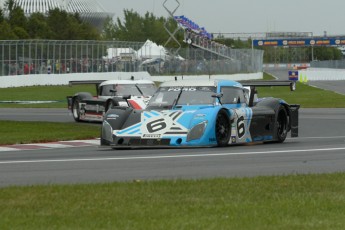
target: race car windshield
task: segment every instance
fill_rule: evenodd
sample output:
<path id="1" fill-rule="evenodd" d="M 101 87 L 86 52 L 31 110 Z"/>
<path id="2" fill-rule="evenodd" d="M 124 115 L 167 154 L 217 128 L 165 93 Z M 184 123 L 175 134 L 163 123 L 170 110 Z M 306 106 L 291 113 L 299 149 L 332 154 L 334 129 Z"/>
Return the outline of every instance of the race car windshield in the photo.
<path id="1" fill-rule="evenodd" d="M 149 96 L 153 95 L 156 90 L 156 89 L 155 85 L 151 84 L 137 84 L 137 86 L 141 92 L 142 92 L 143 96 Z"/>
<path id="2" fill-rule="evenodd" d="M 164 109 L 171 108 L 175 105 L 194 105 L 213 104 L 216 100 L 211 96 L 215 93 L 216 89 L 215 87 L 162 87 L 155 93 L 148 104 L 148 108 L 160 108 Z"/>
<path id="3" fill-rule="evenodd" d="M 114 85 L 104 85 L 102 91 L 102 96 L 114 96 L 114 92 L 111 91 L 116 90 L 115 95 L 118 96 L 130 95 L 135 96 L 142 96 L 141 92 L 139 90 L 136 86 L 135 84 L 118 84 Z"/>

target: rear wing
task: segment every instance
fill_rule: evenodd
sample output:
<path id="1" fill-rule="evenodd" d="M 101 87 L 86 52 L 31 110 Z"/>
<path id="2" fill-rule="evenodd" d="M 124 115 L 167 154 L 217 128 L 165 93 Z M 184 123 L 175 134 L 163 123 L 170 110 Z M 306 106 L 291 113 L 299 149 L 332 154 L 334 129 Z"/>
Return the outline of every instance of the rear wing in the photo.
<path id="1" fill-rule="evenodd" d="M 245 87 L 250 87 L 250 91 L 249 106 L 252 107 L 254 103 L 254 97 L 257 92 L 256 89 L 256 87 L 263 87 L 282 86 L 289 86 L 291 91 L 295 91 L 296 87 L 296 82 L 294 81 L 288 81 L 290 80 L 282 81 L 277 80 L 269 81 L 265 81 L 261 80 L 263 81 L 240 81 L 241 85 Z"/>
<path id="2" fill-rule="evenodd" d="M 294 81 L 290 81 L 288 80 L 284 81 L 274 80 L 270 81 L 266 81 L 262 80 L 263 81 L 240 81 L 240 82 L 243 86 L 256 87 L 258 86 L 263 87 L 280 86 L 289 86 L 291 91 L 293 91 L 296 89 L 295 85 L 296 85 Z"/>
<path id="3" fill-rule="evenodd" d="M 76 85 L 90 84 L 94 84 L 98 85 L 107 80 L 83 80 L 81 81 L 69 81 L 69 86 Z"/>
<path id="4" fill-rule="evenodd" d="M 103 82 L 107 80 L 82 80 L 80 81 L 69 81 L 69 86 L 77 85 L 81 85 L 92 84 L 96 86 L 96 91 L 98 96 L 99 92 L 99 85 Z"/>

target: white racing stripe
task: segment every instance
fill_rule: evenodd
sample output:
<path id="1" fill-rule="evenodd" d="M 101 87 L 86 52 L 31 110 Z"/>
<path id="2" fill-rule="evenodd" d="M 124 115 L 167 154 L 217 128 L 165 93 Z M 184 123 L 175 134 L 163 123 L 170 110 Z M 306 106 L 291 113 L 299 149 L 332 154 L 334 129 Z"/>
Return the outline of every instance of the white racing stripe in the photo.
<path id="1" fill-rule="evenodd" d="M 154 156 L 132 157 L 125 157 L 103 158 L 88 158 L 82 159 L 84 158 L 74 159 L 63 159 L 47 160 L 41 159 L 43 160 L 37 160 L 17 161 L 0 161 L 0 164 L 15 164 L 38 163 L 45 163 L 68 162 L 74 162 L 97 161 L 107 161 L 130 160 L 147 160 L 158 159 L 177 158 L 181 158 L 204 157 L 213 157 L 220 156 L 243 155 L 248 155 L 263 154 L 286 153 L 310 152 L 331 151 L 344 151 L 345 147 L 340 148 L 335 148 L 313 149 L 306 149 L 286 150 L 268 151 L 248 152 L 226 153 L 204 154 L 193 154 L 177 155 L 179 154 L 174 155 Z"/>
<path id="2" fill-rule="evenodd" d="M 79 140 L 65 141 L 46 143 L 42 143 L 22 144 L 3 146 L 0 146 L 0 152 L 13 151 L 24 151 L 33 150 L 50 149 L 79 147 L 94 146 L 100 146 L 100 141 L 98 137 L 97 139 L 85 140 Z"/>
<path id="3" fill-rule="evenodd" d="M 298 137 L 298 139 L 339 139 L 344 138 L 345 140 L 345 136 L 331 136 L 329 137 Z M 291 139 L 297 139 L 295 138 L 287 138 L 285 139 L 289 139 L 293 140 Z"/>

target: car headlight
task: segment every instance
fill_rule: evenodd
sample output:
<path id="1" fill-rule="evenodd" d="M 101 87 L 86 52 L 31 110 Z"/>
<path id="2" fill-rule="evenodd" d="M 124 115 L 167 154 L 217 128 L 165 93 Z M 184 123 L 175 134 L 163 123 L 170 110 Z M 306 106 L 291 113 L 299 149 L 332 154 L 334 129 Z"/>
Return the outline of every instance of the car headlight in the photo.
<path id="1" fill-rule="evenodd" d="M 102 139 L 104 139 L 110 142 L 113 142 L 113 140 L 112 136 L 113 130 L 110 124 L 105 120 L 104 119 L 102 126 Z"/>
<path id="2" fill-rule="evenodd" d="M 204 121 L 194 126 L 189 132 L 187 136 L 187 142 L 193 140 L 198 139 L 203 135 L 207 125 L 207 121 Z"/>

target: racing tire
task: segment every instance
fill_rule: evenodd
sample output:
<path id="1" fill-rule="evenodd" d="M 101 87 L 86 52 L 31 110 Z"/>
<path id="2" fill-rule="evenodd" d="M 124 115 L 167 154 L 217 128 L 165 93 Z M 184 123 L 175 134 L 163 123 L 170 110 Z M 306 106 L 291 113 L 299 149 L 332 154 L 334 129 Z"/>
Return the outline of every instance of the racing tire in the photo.
<path id="1" fill-rule="evenodd" d="M 280 106 L 277 113 L 276 128 L 276 130 L 277 142 L 280 143 L 284 142 L 287 136 L 289 123 L 287 112 L 284 106 Z"/>
<path id="2" fill-rule="evenodd" d="M 221 110 L 217 115 L 215 127 L 216 137 L 217 144 L 219 147 L 223 147 L 228 145 L 230 139 L 231 133 L 231 126 L 230 121 L 227 114 L 224 110 Z"/>
<path id="3" fill-rule="evenodd" d="M 73 100 L 72 107 L 72 114 L 75 121 L 79 122 L 80 120 L 80 109 L 79 105 L 80 101 L 78 98 L 76 98 Z"/>

